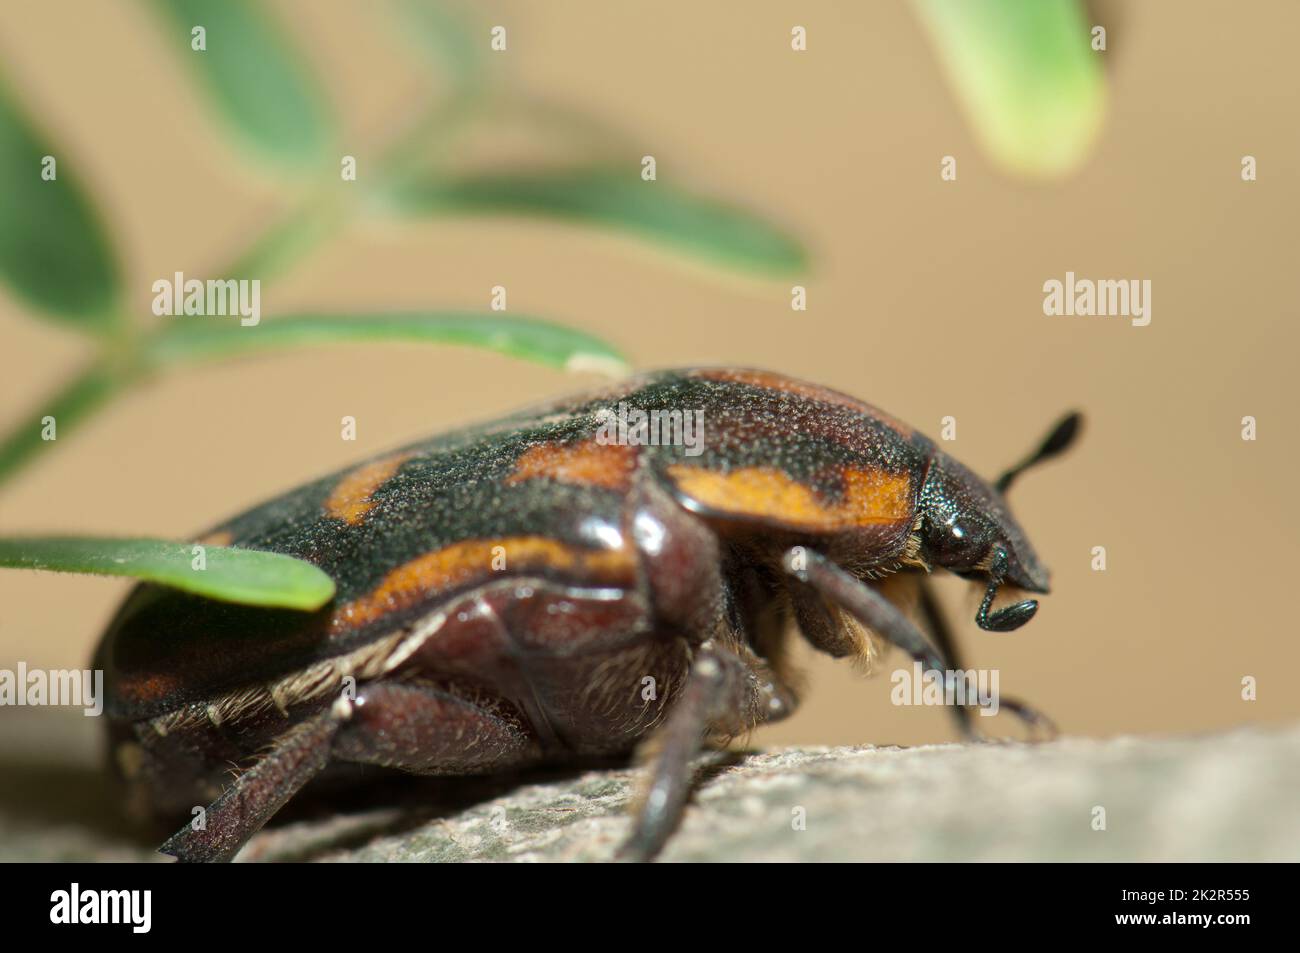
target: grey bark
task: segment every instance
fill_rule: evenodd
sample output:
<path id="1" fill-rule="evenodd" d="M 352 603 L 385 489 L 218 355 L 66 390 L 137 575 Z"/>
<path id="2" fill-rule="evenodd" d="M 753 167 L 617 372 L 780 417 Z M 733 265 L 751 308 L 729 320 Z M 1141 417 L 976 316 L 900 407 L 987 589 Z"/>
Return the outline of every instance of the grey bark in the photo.
<path id="1" fill-rule="evenodd" d="M 1133 860 L 1300 860 L 1300 726 L 1177 738 L 1068 739 L 1040 745 L 994 744 L 968 746 L 799 748 L 700 759 L 700 785 L 684 822 L 662 857 L 666 861 Z M 263 833 L 240 855 L 243 860 L 408 861 L 601 861 L 609 859 L 629 827 L 626 813 L 640 775 L 634 770 L 601 770 L 525 784 L 450 807 L 431 804 L 373 809 L 281 825 Z M 125 835 L 97 775 L 46 767 L 26 773 L 0 795 L 0 859 L 152 859 L 148 844 Z"/>

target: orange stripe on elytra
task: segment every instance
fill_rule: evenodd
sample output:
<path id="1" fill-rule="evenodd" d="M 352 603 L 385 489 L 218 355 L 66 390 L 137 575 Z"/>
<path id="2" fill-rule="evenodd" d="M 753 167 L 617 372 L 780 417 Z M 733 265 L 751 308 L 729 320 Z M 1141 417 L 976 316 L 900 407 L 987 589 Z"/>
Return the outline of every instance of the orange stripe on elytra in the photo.
<path id="1" fill-rule="evenodd" d="M 337 626 L 358 626 L 383 618 L 386 614 L 406 608 L 439 592 L 458 588 L 501 571 L 517 572 L 544 568 L 568 573 L 599 583 L 629 583 L 637 563 L 634 554 L 625 549 L 585 550 L 543 537 L 525 536 L 496 539 L 463 541 L 417 557 L 393 570 L 370 592 L 335 609 L 332 622 Z"/>
<path id="2" fill-rule="evenodd" d="M 879 470 L 845 469 L 842 473 L 843 492 L 838 500 L 824 500 L 812 488 L 777 469 L 762 467 L 743 468 L 725 472 L 679 464 L 668 467 L 668 474 L 686 496 L 717 512 L 764 519 L 812 531 L 834 531 L 857 527 L 912 520 L 911 482 L 907 473 L 895 474 Z"/>
<path id="3" fill-rule="evenodd" d="M 155 702 L 169 698 L 184 687 L 184 683 L 180 676 L 163 672 L 156 672 L 145 675 L 122 674 L 117 691 L 125 699 L 138 704 Z"/>
<path id="4" fill-rule="evenodd" d="M 369 462 L 346 474 L 334 488 L 324 504 L 325 511 L 328 516 L 352 525 L 359 524 L 374 505 L 373 494 L 394 475 L 400 466 L 413 455 L 408 452 L 401 452 Z"/>
<path id="5" fill-rule="evenodd" d="M 619 444 L 603 444 L 594 439 L 573 443 L 549 443 L 533 446 L 517 459 L 514 470 L 506 480 L 506 484 L 515 484 L 536 478 L 549 478 L 562 483 L 598 486 L 611 489 L 623 489 L 628 486 L 636 464 L 636 450 L 630 446 Z"/>

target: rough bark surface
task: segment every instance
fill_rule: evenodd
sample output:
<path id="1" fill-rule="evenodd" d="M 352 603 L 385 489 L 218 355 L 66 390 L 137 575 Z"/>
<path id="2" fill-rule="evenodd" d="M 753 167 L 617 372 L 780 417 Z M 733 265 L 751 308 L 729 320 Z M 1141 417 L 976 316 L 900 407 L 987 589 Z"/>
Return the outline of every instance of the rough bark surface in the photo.
<path id="1" fill-rule="evenodd" d="M 1299 726 L 1177 738 L 1068 739 L 1041 745 L 998 744 L 970 746 L 801 748 L 701 759 L 699 788 L 684 823 L 662 858 L 669 861 L 991 860 L 1300 860 L 1300 730 Z M 407 792 L 400 807 L 355 810 L 293 821 L 262 833 L 241 855 L 241 860 L 406 861 L 607 861 L 627 830 L 626 812 L 640 776 L 634 770 L 601 770 L 458 795 L 456 802 L 431 803 L 429 787 L 415 803 Z M 153 859 L 146 841 L 124 834 L 104 788 L 90 773 L 51 768 L 26 772 L 0 796 L 0 860 Z"/>

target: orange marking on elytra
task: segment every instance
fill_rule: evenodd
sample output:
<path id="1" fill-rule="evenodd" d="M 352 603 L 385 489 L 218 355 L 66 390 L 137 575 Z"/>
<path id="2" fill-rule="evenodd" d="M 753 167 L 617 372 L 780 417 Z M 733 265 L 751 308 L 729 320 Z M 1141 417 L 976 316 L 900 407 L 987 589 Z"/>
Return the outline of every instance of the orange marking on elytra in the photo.
<path id="1" fill-rule="evenodd" d="M 907 473 L 895 474 L 880 470 L 846 469 L 842 472 L 843 492 L 839 499 L 823 499 L 809 486 L 774 468 L 752 467 L 724 472 L 678 464 L 668 468 L 668 473 L 684 494 L 716 512 L 765 519 L 811 531 L 829 532 L 856 527 L 912 520 L 911 480 Z"/>
<path id="2" fill-rule="evenodd" d="M 400 452 L 364 464 L 344 476 L 331 492 L 324 506 L 326 515 L 352 525 L 361 523 L 365 515 L 374 505 L 373 494 L 395 474 L 397 470 L 412 454 L 408 452 Z"/>
<path id="3" fill-rule="evenodd" d="M 183 687 L 183 680 L 175 673 L 155 672 L 145 675 L 127 675 L 123 677 L 118 689 L 122 697 L 137 703 L 149 703 L 168 698 Z"/>
<path id="4" fill-rule="evenodd" d="M 525 536 L 463 541 L 417 557 L 389 572 L 374 590 L 339 607 L 332 618 L 335 626 L 358 626 L 383 618 L 386 614 L 406 608 L 441 591 L 451 590 L 494 575 L 494 560 L 504 556 L 504 569 L 514 572 L 548 568 L 600 583 L 625 584 L 631 581 L 637 562 L 634 554 L 627 549 L 583 550 L 545 537 Z"/>
<path id="5" fill-rule="evenodd" d="M 619 444 L 603 444 L 593 439 L 575 443 L 549 443 L 533 446 L 517 459 L 514 470 L 505 482 L 515 484 L 532 479 L 549 478 L 562 483 L 599 486 L 610 489 L 623 489 L 627 487 L 636 464 L 636 450 L 630 446 Z"/>

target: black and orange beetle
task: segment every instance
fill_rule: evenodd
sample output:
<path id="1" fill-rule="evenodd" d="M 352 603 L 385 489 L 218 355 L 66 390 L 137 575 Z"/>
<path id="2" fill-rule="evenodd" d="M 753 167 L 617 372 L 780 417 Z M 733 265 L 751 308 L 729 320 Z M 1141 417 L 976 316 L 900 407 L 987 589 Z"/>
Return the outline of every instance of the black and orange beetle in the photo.
<path id="1" fill-rule="evenodd" d="M 990 486 L 914 430 L 852 397 L 773 373 L 738 369 L 694 369 L 651 373 L 605 390 L 410 446 L 302 487 L 237 517 L 206 538 L 231 545 L 291 554 L 319 565 L 338 582 L 337 598 L 317 613 L 236 606 L 143 584 L 128 597 L 98 648 L 96 667 L 105 670 L 114 759 L 140 801 L 156 812 L 185 813 L 208 802 L 204 825 L 187 825 L 161 848 L 183 860 L 228 860 L 305 784 L 344 762 L 380 765 L 428 775 L 483 773 L 632 752 L 652 732 L 657 736 L 648 787 L 623 856 L 643 860 L 658 852 L 679 819 L 689 793 L 691 761 L 707 738 L 733 735 L 789 715 L 796 703 L 782 649 L 791 620 L 811 645 L 834 656 L 869 656 L 891 642 L 937 673 L 957 668 L 951 637 L 922 578 L 936 566 L 979 581 L 987 588 L 975 621 L 985 630 L 1014 630 L 1035 615 L 1034 600 L 991 609 L 1000 586 L 1047 593 L 1049 576 L 1004 501 L 1003 492 L 1021 469 L 1064 450 L 1077 431 L 1078 416 L 1069 415 L 1028 459 Z M 662 438 L 688 414 L 703 425 L 703 444 L 684 447 Z M 898 581 L 918 585 L 923 630 L 899 608 Z M 968 707 L 953 708 L 964 733 L 972 733 Z M 1024 719 L 1038 718 L 1026 705 L 1010 705 Z"/>

